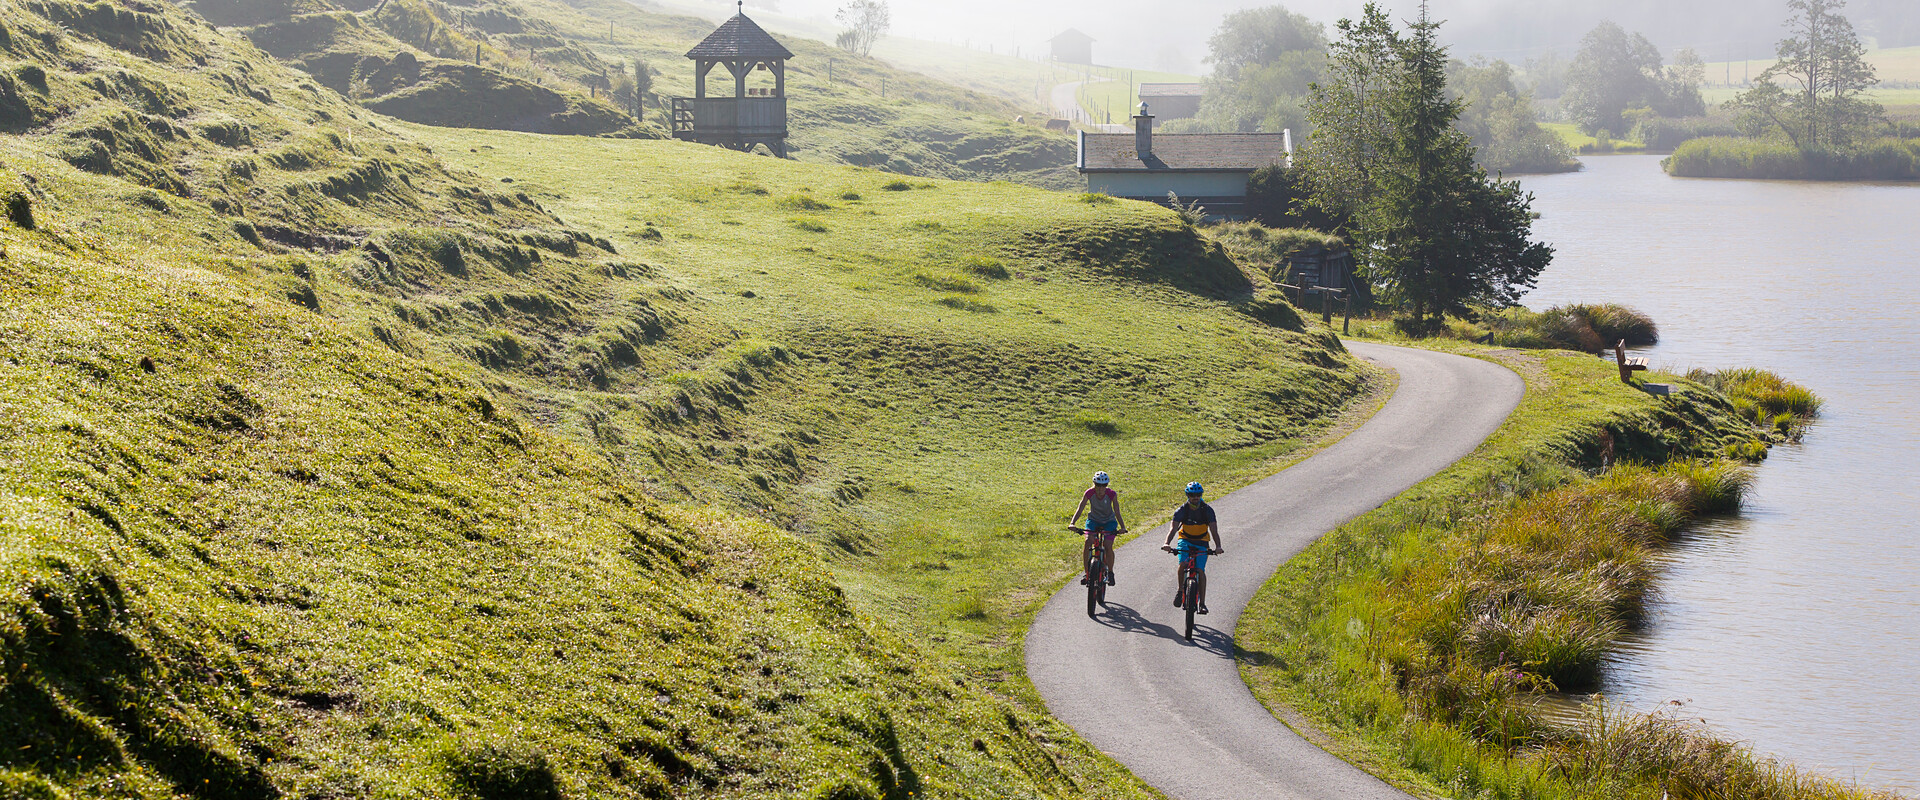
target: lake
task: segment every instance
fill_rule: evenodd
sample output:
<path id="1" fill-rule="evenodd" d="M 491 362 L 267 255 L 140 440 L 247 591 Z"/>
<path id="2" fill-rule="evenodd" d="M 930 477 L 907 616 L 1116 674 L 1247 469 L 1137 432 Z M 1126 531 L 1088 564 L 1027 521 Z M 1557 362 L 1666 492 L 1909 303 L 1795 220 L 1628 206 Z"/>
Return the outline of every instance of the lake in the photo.
<path id="1" fill-rule="evenodd" d="M 1920 792 L 1920 478 L 1920 185 L 1843 184 L 1675 179 L 1662 173 L 1656 156 L 1589 157 L 1584 172 L 1523 178 L 1541 215 L 1534 232 L 1558 252 L 1525 304 L 1536 309 L 1569 302 L 1618 302 L 1648 312 L 1660 325 L 1661 343 L 1646 352 L 1656 368 L 1761 366 L 1812 388 L 1827 404 L 1801 445 L 1777 447 L 1759 470 L 1747 508 L 1737 517 L 1701 524 L 1673 552 L 1647 627 L 1610 661 L 1604 691 L 1611 701 L 1642 710 L 1681 699 L 1681 712 L 1771 755 L 1871 786 Z"/>

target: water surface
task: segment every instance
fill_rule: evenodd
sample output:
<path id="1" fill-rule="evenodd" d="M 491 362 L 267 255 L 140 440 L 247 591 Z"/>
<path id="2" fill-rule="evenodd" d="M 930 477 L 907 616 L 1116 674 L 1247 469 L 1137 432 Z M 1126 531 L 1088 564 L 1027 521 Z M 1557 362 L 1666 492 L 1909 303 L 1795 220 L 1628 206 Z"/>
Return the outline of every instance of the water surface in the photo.
<path id="1" fill-rule="evenodd" d="M 1920 793 L 1920 506 L 1920 186 L 1669 179 L 1652 156 L 1590 157 L 1582 173 L 1524 178 L 1542 215 L 1534 231 L 1559 251 L 1526 304 L 1537 309 L 1566 302 L 1620 302 L 1648 312 L 1660 325 L 1662 342 L 1648 353 L 1656 368 L 1761 366 L 1812 387 L 1828 404 L 1803 445 L 1778 448 L 1758 472 L 1753 494 L 1741 516 L 1705 524 L 1674 551 L 1646 632 L 1610 661 L 1605 690 L 1610 699 L 1642 710 L 1682 699 L 1684 711 L 1765 752 L 1868 785 Z"/>

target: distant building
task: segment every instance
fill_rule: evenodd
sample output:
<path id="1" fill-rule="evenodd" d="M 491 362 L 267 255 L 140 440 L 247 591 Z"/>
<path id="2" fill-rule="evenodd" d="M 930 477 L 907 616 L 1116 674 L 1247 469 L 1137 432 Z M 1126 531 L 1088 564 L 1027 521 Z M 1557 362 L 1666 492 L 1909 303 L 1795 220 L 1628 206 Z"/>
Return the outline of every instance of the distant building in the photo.
<path id="1" fill-rule="evenodd" d="M 766 145 L 775 155 L 785 157 L 788 134 L 784 62 L 794 55 L 742 12 L 733 16 L 685 55 L 695 62 L 695 97 L 672 99 L 673 137 L 750 152 L 755 145 Z M 731 96 L 708 97 L 707 76 L 717 66 L 724 66 L 733 78 Z M 748 88 L 749 78 L 755 71 L 769 72 L 773 79 L 772 87 Z"/>
<path id="2" fill-rule="evenodd" d="M 1274 134 L 1155 134 L 1148 104 L 1141 104 L 1133 133 L 1080 133 L 1076 170 L 1086 177 L 1088 190 L 1118 197 L 1168 204 L 1168 192 L 1176 193 L 1183 203 L 1200 202 L 1213 217 L 1242 218 L 1246 215 L 1247 181 L 1254 171 L 1270 165 L 1291 166 L 1291 131 Z"/>
<path id="3" fill-rule="evenodd" d="M 1148 104 L 1156 113 L 1157 118 L 1163 120 L 1197 117 L 1205 87 L 1200 83 L 1141 83 L 1138 90 L 1139 100 Z"/>
<path id="4" fill-rule="evenodd" d="M 1076 29 L 1069 29 L 1050 39 L 1052 59 L 1057 62 L 1089 65 L 1093 64 L 1091 49 L 1094 38 Z"/>

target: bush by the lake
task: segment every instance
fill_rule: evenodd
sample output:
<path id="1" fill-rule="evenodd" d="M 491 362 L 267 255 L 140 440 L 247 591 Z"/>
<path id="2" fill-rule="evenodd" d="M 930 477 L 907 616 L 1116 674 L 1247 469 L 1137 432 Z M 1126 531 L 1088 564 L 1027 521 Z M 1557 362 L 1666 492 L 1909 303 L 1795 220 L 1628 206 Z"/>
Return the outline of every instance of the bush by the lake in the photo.
<path id="1" fill-rule="evenodd" d="M 1616 304 L 1573 304 L 1536 312 L 1523 308 L 1508 309 L 1487 316 L 1483 321 L 1495 345 L 1528 349 L 1562 349 L 1596 352 L 1624 340 L 1628 346 L 1648 346 L 1658 342 L 1658 327 L 1652 319 L 1639 311 Z"/>
<path id="2" fill-rule="evenodd" d="M 1684 142 L 1663 163 L 1669 174 L 1681 177 L 1768 179 L 1871 180 L 1920 180 L 1920 139 L 1883 138 L 1845 150 L 1818 149 L 1804 151 L 1785 141 L 1723 137 L 1707 137 Z"/>
<path id="3" fill-rule="evenodd" d="M 1641 120 L 1630 130 L 1629 137 L 1643 143 L 1649 151 L 1672 152 L 1688 141 L 1710 137 L 1735 137 L 1741 133 L 1732 120 L 1719 117 L 1694 117 L 1672 118 L 1653 116 Z"/>

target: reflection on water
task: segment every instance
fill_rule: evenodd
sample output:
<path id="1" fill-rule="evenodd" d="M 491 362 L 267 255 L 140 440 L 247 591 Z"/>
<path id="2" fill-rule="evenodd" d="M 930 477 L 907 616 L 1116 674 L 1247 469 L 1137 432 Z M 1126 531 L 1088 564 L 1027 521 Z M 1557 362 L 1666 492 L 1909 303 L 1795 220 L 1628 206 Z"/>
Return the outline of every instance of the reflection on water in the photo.
<path id="1" fill-rule="evenodd" d="M 1592 157 L 1583 173 L 1524 178 L 1542 214 L 1535 233 L 1558 248 L 1556 259 L 1526 303 L 1535 309 L 1568 302 L 1620 302 L 1648 312 L 1661 325 L 1662 343 L 1648 354 L 1657 368 L 1761 366 L 1812 387 L 1828 404 L 1801 446 L 1777 448 L 1758 476 L 1748 507 L 1739 517 L 1705 524 L 1676 549 L 1644 635 L 1611 660 L 1605 691 L 1614 701 L 1641 710 L 1675 699 L 1687 701 L 1686 713 L 1784 759 L 1877 786 L 1920 791 L 1920 482 L 1920 195 L 1920 185 L 1819 184 L 1671 179 L 1660 172 L 1657 156 Z"/>

